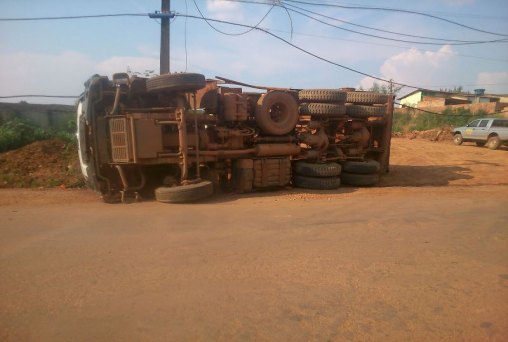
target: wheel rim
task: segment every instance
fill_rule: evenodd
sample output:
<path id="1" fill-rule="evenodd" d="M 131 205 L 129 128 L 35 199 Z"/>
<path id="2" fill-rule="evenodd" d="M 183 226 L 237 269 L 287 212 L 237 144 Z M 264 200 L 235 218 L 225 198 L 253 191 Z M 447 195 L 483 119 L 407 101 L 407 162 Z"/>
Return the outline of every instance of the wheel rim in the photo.
<path id="1" fill-rule="evenodd" d="M 269 114 L 273 121 L 279 123 L 285 121 L 288 115 L 287 114 L 287 109 L 285 105 L 281 103 L 277 103 L 272 106 L 271 106 L 269 110 Z"/>

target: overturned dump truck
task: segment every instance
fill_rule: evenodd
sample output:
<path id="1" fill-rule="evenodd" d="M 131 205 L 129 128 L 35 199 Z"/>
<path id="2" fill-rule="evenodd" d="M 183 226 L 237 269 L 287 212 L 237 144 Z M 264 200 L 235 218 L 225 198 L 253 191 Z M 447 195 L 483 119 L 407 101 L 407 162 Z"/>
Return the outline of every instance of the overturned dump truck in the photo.
<path id="1" fill-rule="evenodd" d="M 388 171 L 393 108 L 393 96 L 359 91 L 349 88 L 333 89 L 296 89 L 263 88 L 263 93 L 245 92 L 239 87 L 227 87 L 223 84 L 244 85 L 233 81 L 206 80 L 202 74 L 188 73 L 166 74 L 149 78 L 134 77 L 121 73 L 113 75 L 112 80 L 96 75 L 85 83 L 85 90 L 78 101 L 77 114 L 79 157 L 83 174 L 89 187 L 100 193 L 105 202 L 122 202 L 154 197 L 159 201 L 172 203 L 196 201 L 207 197 L 218 191 L 248 192 L 289 186 L 325 190 L 338 188 L 342 183 L 357 186 L 374 186 L 378 181 L 381 174 Z"/>

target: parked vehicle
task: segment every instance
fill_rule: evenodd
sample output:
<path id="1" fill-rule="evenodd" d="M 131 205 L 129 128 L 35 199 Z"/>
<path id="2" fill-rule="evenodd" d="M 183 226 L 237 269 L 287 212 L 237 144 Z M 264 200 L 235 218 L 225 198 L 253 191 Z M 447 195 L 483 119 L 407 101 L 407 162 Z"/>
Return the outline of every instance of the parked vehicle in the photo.
<path id="1" fill-rule="evenodd" d="M 378 182 L 380 174 L 388 171 L 393 107 L 393 96 L 347 89 L 312 89 L 298 90 L 263 87 L 264 93 L 244 93 L 241 88 L 226 87 L 217 80 L 205 80 L 204 75 L 191 73 L 173 73 L 145 79 L 116 73 L 112 79 L 96 75 L 85 83 L 86 88 L 79 100 L 77 110 L 79 153 L 82 171 L 89 187 L 101 193 L 104 200 L 108 202 L 153 197 L 162 202 L 187 202 L 201 199 L 220 189 L 241 192 L 270 189 L 290 185 L 314 189 L 335 189 L 343 182 L 357 186 L 372 186 Z M 228 80 L 229 84 L 243 84 Z"/>
<path id="2" fill-rule="evenodd" d="M 458 127 L 453 129 L 453 140 L 456 145 L 460 145 L 464 142 L 475 142 L 477 146 L 481 147 L 486 145 L 489 148 L 494 150 L 499 148 L 503 144 L 508 144 L 508 119 L 494 118 L 480 118 L 472 121 L 463 127 Z"/>

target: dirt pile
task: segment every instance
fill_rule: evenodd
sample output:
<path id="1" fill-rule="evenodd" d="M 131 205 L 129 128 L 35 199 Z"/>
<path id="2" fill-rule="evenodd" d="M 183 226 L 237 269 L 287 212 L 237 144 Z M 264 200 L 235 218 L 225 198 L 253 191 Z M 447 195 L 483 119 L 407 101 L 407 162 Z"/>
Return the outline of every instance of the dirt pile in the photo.
<path id="1" fill-rule="evenodd" d="M 393 137 L 398 137 L 412 139 L 424 139 L 432 141 L 451 141 L 453 137 L 451 130 L 448 126 L 447 128 L 440 128 L 422 131 L 400 132 L 393 133 Z"/>
<path id="2" fill-rule="evenodd" d="M 0 188 L 35 187 L 80 187 L 84 186 L 84 181 L 81 174 L 76 145 L 70 144 L 58 139 L 49 139 L 51 140 L 38 141 L 18 149 L 0 154 Z"/>

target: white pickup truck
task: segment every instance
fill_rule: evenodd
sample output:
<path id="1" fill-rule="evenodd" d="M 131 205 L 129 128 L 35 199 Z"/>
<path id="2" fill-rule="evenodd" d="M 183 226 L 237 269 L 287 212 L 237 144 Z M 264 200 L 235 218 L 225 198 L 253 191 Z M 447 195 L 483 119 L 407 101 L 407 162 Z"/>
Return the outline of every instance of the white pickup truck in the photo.
<path id="1" fill-rule="evenodd" d="M 494 118 L 483 118 L 481 119 L 477 119 L 472 121 L 465 126 L 459 127 L 453 129 L 453 140 L 456 145 L 460 145 L 464 142 L 475 142 L 477 146 L 486 146 L 493 150 L 497 149 L 502 145 L 508 145 L 508 119 Z"/>

